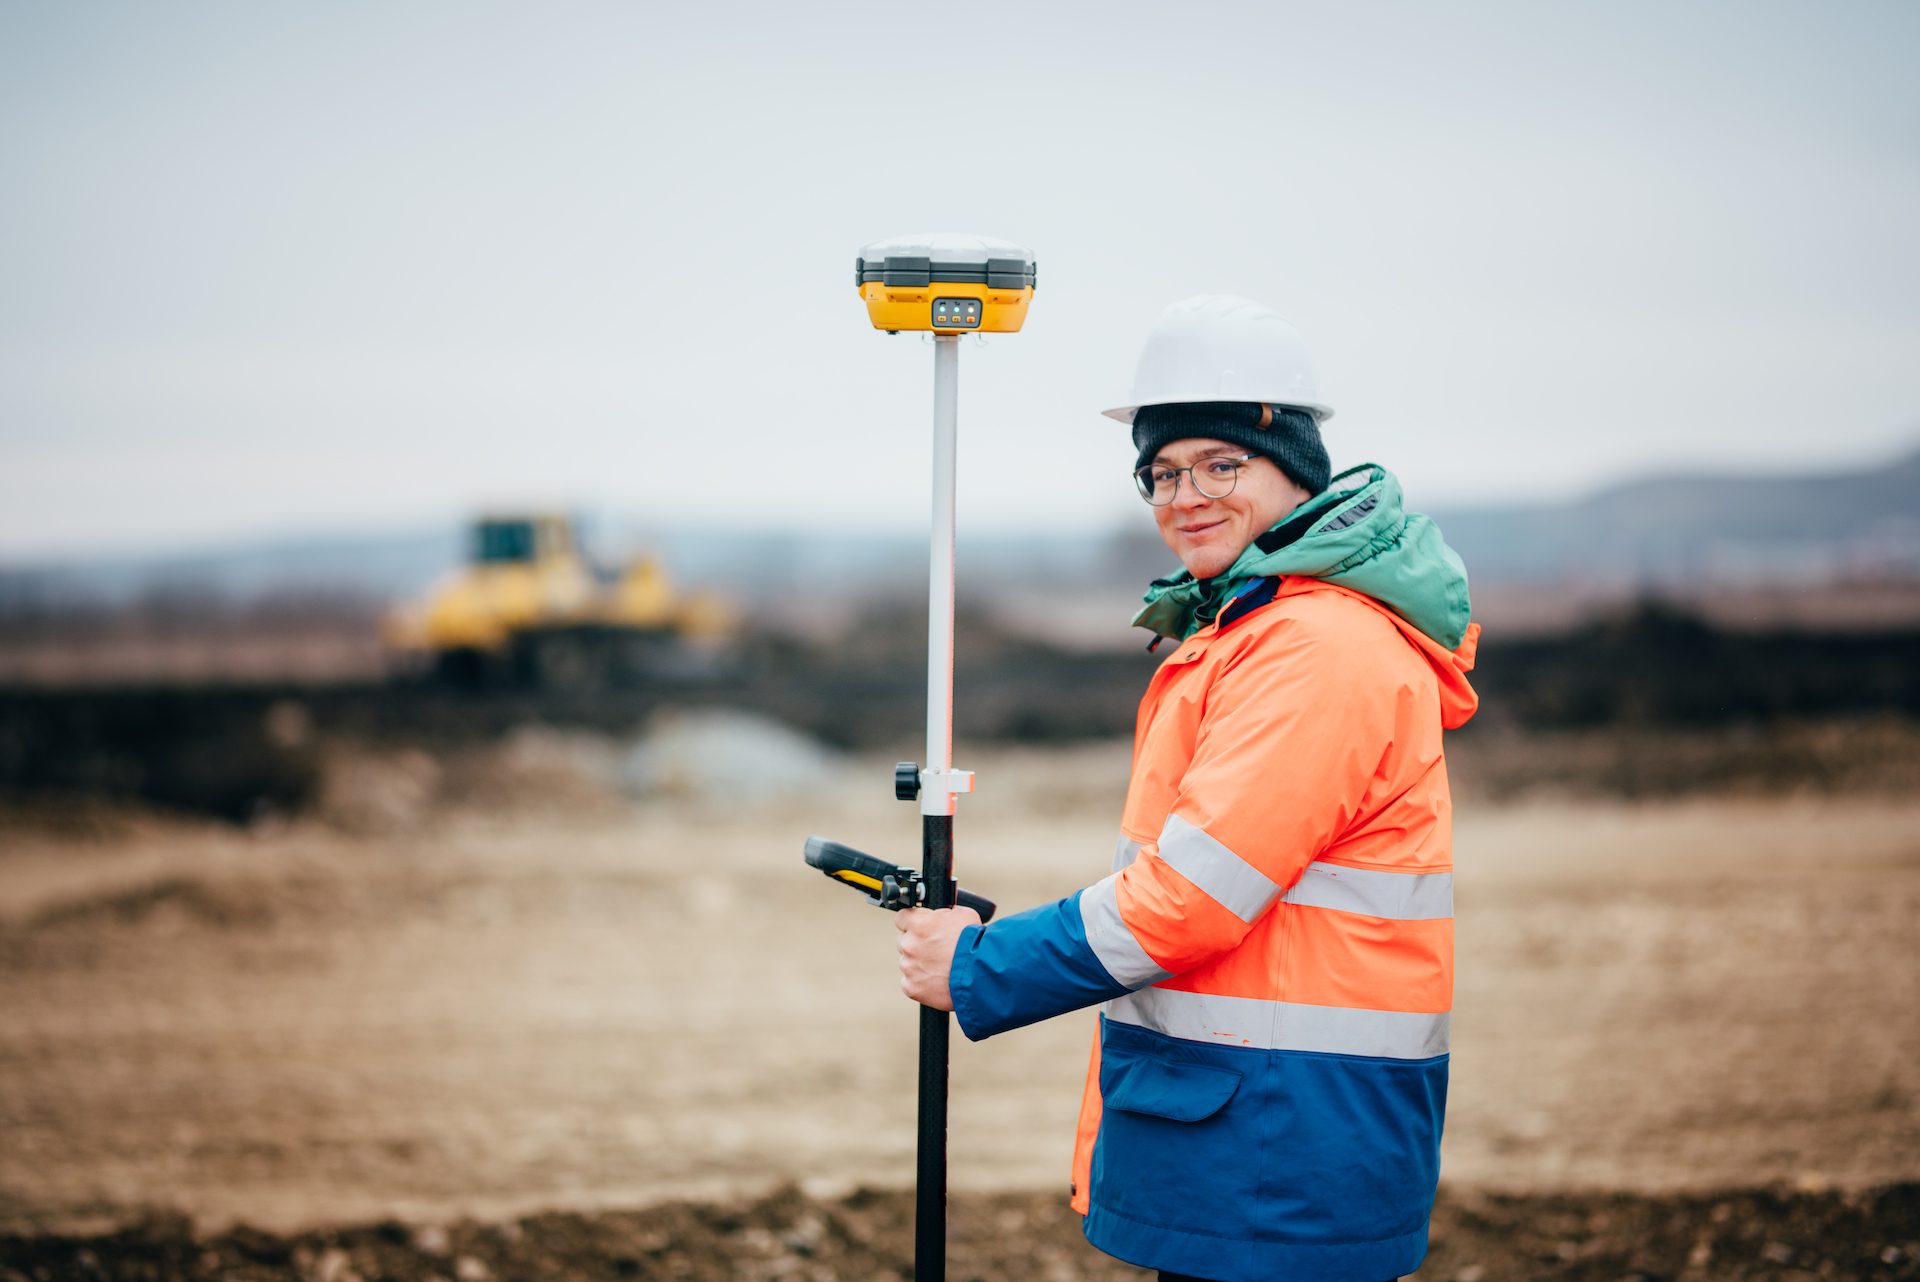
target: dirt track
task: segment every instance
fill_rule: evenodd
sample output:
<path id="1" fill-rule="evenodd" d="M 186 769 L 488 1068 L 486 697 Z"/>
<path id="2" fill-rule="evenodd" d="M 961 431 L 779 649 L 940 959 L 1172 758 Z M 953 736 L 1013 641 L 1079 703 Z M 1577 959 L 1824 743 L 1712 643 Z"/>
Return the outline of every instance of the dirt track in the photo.
<path id="1" fill-rule="evenodd" d="M 757 1195 L 792 1180 L 811 1198 L 910 1181 L 913 1021 L 893 988 L 889 921 L 799 864 L 799 839 L 813 830 L 908 858 L 917 825 L 911 809 L 885 800 L 884 765 L 804 802 L 731 814 L 664 805 L 638 811 L 581 798 L 567 811 L 466 814 L 409 835 L 355 838 L 313 827 L 264 834 L 126 819 L 77 833 L 12 819 L 0 838 L 0 1230 L 101 1230 L 148 1206 L 184 1212 L 212 1228 L 240 1220 L 277 1229 L 395 1219 L 420 1224 Z M 1920 802 L 1854 801 L 1537 806 L 1469 811 L 1458 824 L 1460 978 L 1445 1173 L 1453 1197 L 1607 1189 L 1665 1194 L 1726 1187 L 1870 1188 L 1920 1176 Z M 1068 891 L 1102 871 L 1117 803 L 1114 749 L 981 759 L 982 793 L 964 804 L 961 879 L 1016 907 Z M 1054 1190 L 1061 1185 L 1092 1017 L 1080 1015 L 955 1052 L 953 1182 L 962 1190 Z"/>

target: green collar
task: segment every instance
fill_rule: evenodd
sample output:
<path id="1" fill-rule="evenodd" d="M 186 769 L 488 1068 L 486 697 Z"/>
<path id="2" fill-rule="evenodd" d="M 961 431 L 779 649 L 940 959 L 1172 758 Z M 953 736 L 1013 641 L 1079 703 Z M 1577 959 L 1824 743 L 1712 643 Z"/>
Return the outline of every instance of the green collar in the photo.
<path id="1" fill-rule="evenodd" d="M 1403 512 L 1399 482 L 1379 465 L 1363 464 L 1336 475 L 1325 489 L 1253 541 L 1224 573 L 1202 581 L 1186 571 L 1152 583 L 1133 622 L 1167 638 L 1182 640 L 1216 621 L 1228 601 L 1256 579 L 1287 576 L 1319 578 L 1372 597 L 1451 650 L 1461 643 L 1471 614 L 1464 567 L 1427 516 Z"/>

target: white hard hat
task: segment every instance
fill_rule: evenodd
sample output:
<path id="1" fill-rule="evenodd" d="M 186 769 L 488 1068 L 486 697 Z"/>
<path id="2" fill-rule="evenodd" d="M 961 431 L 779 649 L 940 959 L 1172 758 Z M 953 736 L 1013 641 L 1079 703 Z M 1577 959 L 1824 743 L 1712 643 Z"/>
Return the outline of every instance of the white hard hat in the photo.
<path id="1" fill-rule="evenodd" d="M 1128 404 L 1103 411 L 1109 417 L 1131 424 L 1138 409 L 1153 405 L 1218 401 L 1255 402 L 1298 407 L 1311 413 L 1317 422 L 1332 417 L 1333 409 L 1319 400 L 1317 379 L 1299 331 L 1269 306 L 1234 295 L 1198 295 L 1170 305 L 1158 319 L 1140 354 Z"/>

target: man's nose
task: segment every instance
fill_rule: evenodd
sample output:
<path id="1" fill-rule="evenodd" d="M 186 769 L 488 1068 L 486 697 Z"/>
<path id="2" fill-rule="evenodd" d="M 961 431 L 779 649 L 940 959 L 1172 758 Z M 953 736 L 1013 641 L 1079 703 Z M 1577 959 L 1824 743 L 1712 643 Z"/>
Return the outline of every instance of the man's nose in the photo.
<path id="1" fill-rule="evenodd" d="M 1173 503 L 1176 507 L 1193 508 L 1206 505 L 1212 501 L 1208 496 L 1202 494 L 1191 473 L 1183 472 L 1176 476 L 1176 490 Z"/>

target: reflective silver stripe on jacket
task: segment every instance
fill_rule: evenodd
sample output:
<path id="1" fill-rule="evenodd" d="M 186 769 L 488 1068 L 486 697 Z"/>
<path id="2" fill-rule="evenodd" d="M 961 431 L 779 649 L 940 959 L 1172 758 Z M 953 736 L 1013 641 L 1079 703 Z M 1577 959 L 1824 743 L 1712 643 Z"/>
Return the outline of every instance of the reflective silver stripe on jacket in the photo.
<path id="1" fill-rule="evenodd" d="M 1123 833 L 1119 835 L 1112 871 L 1119 872 L 1134 862 L 1143 848 L 1141 843 L 1134 841 Z"/>
<path id="2" fill-rule="evenodd" d="M 1114 873 L 1080 892 L 1079 906 L 1088 943 L 1098 959 L 1115 981 L 1129 988 L 1136 988 L 1168 978 L 1171 973 L 1161 967 L 1146 953 L 1122 919 L 1117 905 L 1115 882 L 1119 874 Z"/>
<path id="3" fill-rule="evenodd" d="M 1243 921 L 1253 922 L 1281 892 L 1277 884 L 1205 830 L 1176 815 L 1169 815 L 1157 845 L 1160 858 Z"/>
<path id="4" fill-rule="evenodd" d="M 1152 986 L 1107 1002 L 1108 1019 L 1191 1041 L 1263 1049 L 1359 1055 L 1404 1059 L 1423 1059 L 1448 1053 L 1450 1042 L 1450 1014 L 1387 1011 L 1323 1006 L 1193 993 Z"/>
<path id="5" fill-rule="evenodd" d="M 1285 894 L 1284 901 L 1295 905 L 1339 910 L 1385 918 L 1412 920 L 1453 917 L 1453 881 L 1451 873 L 1414 874 L 1347 867 L 1317 861 L 1309 864 L 1299 880 Z"/>

